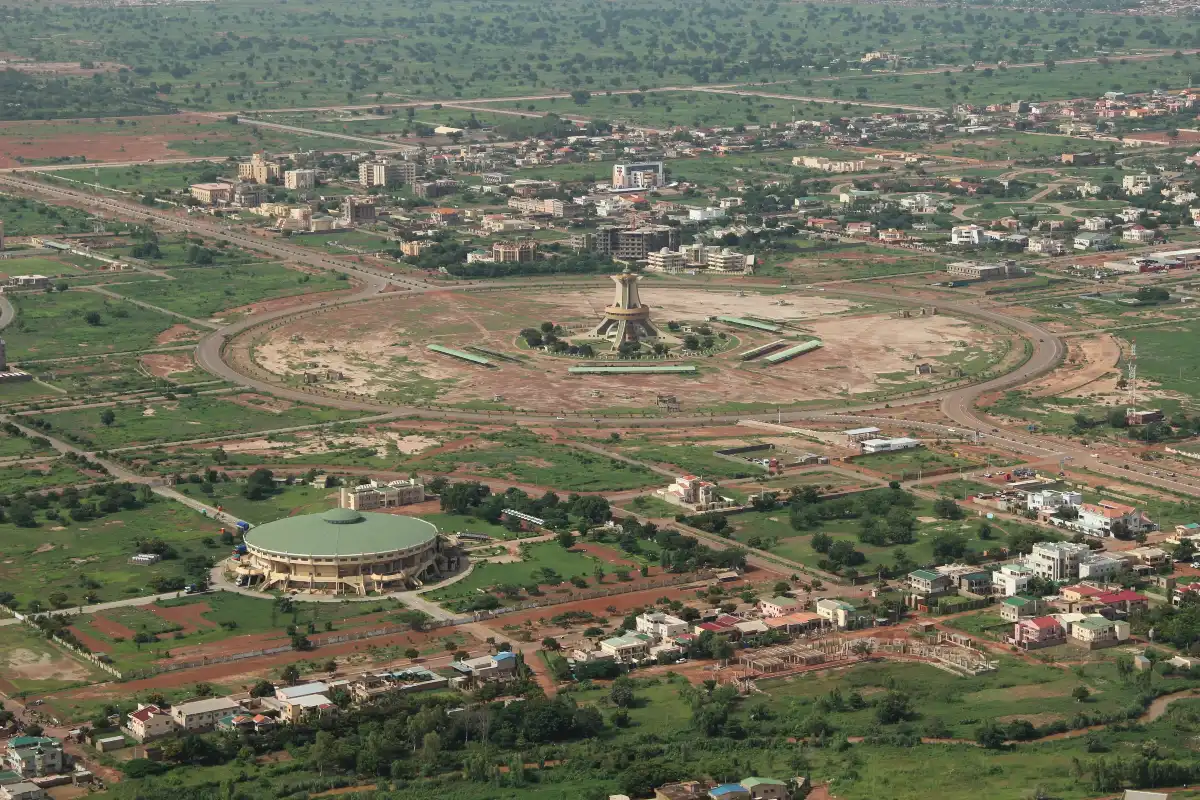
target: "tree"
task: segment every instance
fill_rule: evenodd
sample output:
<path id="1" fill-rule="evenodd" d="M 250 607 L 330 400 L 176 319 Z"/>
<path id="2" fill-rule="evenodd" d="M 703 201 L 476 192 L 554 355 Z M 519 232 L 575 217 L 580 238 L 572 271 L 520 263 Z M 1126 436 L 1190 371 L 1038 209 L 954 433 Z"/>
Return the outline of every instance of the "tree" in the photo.
<path id="1" fill-rule="evenodd" d="M 1090 691 L 1085 685 L 1079 685 L 1074 688 L 1072 692 L 1072 696 L 1077 702 L 1084 703 L 1090 696 Z"/>
<path id="2" fill-rule="evenodd" d="M 616 679 L 611 686 L 609 698 L 612 703 L 620 708 L 629 708 L 635 703 L 635 697 L 632 683 L 628 678 L 622 677 Z"/>
<path id="3" fill-rule="evenodd" d="M 989 720 L 976 730 L 976 740 L 979 745 L 985 748 L 997 750 L 1003 748 L 1006 738 L 1003 729 L 993 721 Z"/>
<path id="4" fill-rule="evenodd" d="M 933 511 L 940 517 L 944 519 L 954 520 L 961 519 L 964 515 L 962 510 L 952 498 L 946 497 L 941 497 L 933 502 Z"/>
<path id="5" fill-rule="evenodd" d="M 811 537 L 810 544 L 814 551 L 820 553 L 828 553 L 833 543 L 832 537 L 825 533 L 816 533 Z"/>
<path id="6" fill-rule="evenodd" d="M 898 691 L 889 691 L 876 703 L 876 718 L 882 724 L 892 724 L 910 719 L 914 716 L 908 696 Z"/>
<path id="7" fill-rule="evenodd" d="M 111 426 L 115 420 L 115 414 L 112 409 L 105 408 L 101 411 L 99 416 L 100 420 L 104 426 Z"/>
<path id="8" fill-rule="evenodd" d="M 559 532 L 556 536 L 556 540 L 560 546 L 569 551 L 574 546 L 575 540 L 574 534 L 569 530 L 565 530 Z"/>
<path id="9" fill-rule="evenodd" d="M 89 326 L 99 326 L 102 321 L 101 315 L 96 311 L 90 311 L 85 314 L 84 319 Z"/>
<path id="10" fill-rule="evenodd" d="M 281 670 L 280 675 L 282 680 L 289 685 L 294 685 L 300 680 L 300 673 L 298 667 L 294 664 L 289 664 Z"/>

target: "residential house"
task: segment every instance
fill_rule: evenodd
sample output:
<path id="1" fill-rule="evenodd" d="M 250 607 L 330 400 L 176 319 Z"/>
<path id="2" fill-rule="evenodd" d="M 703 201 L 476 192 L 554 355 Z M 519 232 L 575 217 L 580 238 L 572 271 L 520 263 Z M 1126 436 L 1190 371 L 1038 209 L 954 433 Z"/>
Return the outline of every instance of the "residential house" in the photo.
<path id="1" fill-rule="evenodd" d="M 1037 616 L 1046 606 L 1040 598 L 1028 595 L 1019 595 L 1005 598 L 1000 604 L 1000 617 L 1006 621 L 1015 623 L 1022 619 Z"/>
<path id="2" fill-rule="evenodd" d="M 1141 564 L 1156 568 L 1169 563 L 1170 559 L 1168 553 L 1160 548 L 1151 546 L 1142 546 L 1125 551 L 1121 554 Z"/>
<path id="3" fill-rule="evenodd" d="M 650 636 L 659 641 L 672 638 L 687 632 L 688 624 L 683 620 L 668 614 L 660 612 L 646 612 L 635 618 L 636 631 Z"/>
<path id="4" fill-rule="evenodd" d="M 1079 577 L 1079 565 L 1081 557 L 1091 551 L 1086 544 L 1067 542 L 1041 542 L 1034 545 L 1030 554 L 1025 557 L 1023 564 L 1039 577 L 1049 580 L 1059 582 Z"/>
<path id="5" fill-rule="evenodd" d="M 929 601 L 949 593 L 953 591 L 954 582 L 951 576 L 927 569 L 920 569 L 909 573 L 907 577 L 907 587 L 910 593 L 911 600 L 914 604 L 927 605 Z"/>
<path id="6" fill-rule="evenodd" d="M 747 777 L 740 781 L 740 785 L 749 792 L 750 800 L 790 800 L 790 795 L 788 791 L 786 782 L 772 778 L 760 777 Z"/>
<path id="7" fill-rule="evenodd" d="M 964 226 L 952 226 L 950 243 L 953 245 L 974 246 L 978 246 L 984 244 L 986 229 L 978 225 L 972 224 Z"/>
<path id="8" fill-rule="evenodd" d="M 827 620 L 840 629 L 851 629 L 860 627 L 870 619 L 869 615 L 862 612 L 856 607 L 849 603 L 835 598 L 827 598 L 816 601 L 816 613 L 823 619 Z"/>
<path id="9" fill-rule="evenodd" d="M 1011 597 L 1024 593 L 1031 579 L 1035 574 L 1032 569 L 1020 564 L 1006 564 L 993 574 L 993 590 L 1006 597 Z"/>
<path id="10" fill-rule="evenodd" d="M 1066 639 L 1066 632 L 1062 625 L 1053 616 L 1041 616 L 1022 619 L 1015 623 L 1011 643 L 1023 649 L 1038 649 L 1065 643 Z"/>
<path id="11" fill-rule="evenodd" d="M 707 795 L 707 785 L 698 781 L 687 781 L 683 782 L 665 784 L 655 789 L 654 800 L 703 800 Z"/>
<path id="12" fill-rule="evenodd" d="M 1080 226 L 1082 230 L 1094 232 L 1106 231 L 1110 224 L 1109 218 L 1096 216 L 1086 218 Z"/>
<path id="13" fill-rule="evenodd" d="M 993 573 L 988 570 L 975 570 L 954 575 L 957 591 L 980 596 L 987 596 L 991 594 L 993 582 Z"/>
<path id="14" fill-rule="evenodd" d="M 873 235 L 875 229 L 873 223 L 864 221 L 860 222 L 851 222 L 847 223 L 845 230 L 848 235 L 852 236 L 869 237 Z"/>
<path id="15" fill-rule="evenodd" d="M 779 618 L 803 610 L 803 603 L 795 598 L 786 596 L 778 596 L 767 599 L 759 600 L 759 607 L 764 618 Z"/>
<path id="16" fill-rule="evenodd" d="M 1064 507 L 1071 507 L 1078 508 L 1082 502 L 1082 494 L 1074 491 L 1061 491 L 1050 489 L 1029 491 L 1026 495 L 1026 506 L 1028 510 L 1040 512 L 1047 514 L 1052 514 Z"/>
<path id="17" fill-rule="evenodd" d="M 0 785 L 0 800 L 44 800 L 47 796 L 45 790 L 38 785 L 25 781 Z"/>
<path id="18" fill-rule="evenodd" d="M 507 682 L 517 678 L 517 655 L 512 652 L 506 651 L 475 658 L 452 662 L 449 667 L 461 673 L 466 682 L 472 685 L 481 685 L 486 683 Z"/>
<path id="19" fill-rule="evenodd" d="M 1128 623 L 1120 622 L 1114 622 L 1098 614 L 1092 615 L 1082 615 L 1082 619 L 1072 620 L 1069 625 L 1068 635 L 1072 643 L 1083 646 L 1089 649 L 1098 649 L 1115 645 L 1120 641 L 1128 638 Z"/>
<path id="20" fill-rule="evenodd" d="M 1146 515 L 1134 507 L 1108 500 L 1102 500 L 1096 504 L 1084 503 L 1080 505 L 1078 518 L 1067 526 L 1091 536 L 1110 537 L 1118 535 L 1126 536 L 1153 530 L 1155 527 Z"/>
<path id="21" fill-rule="evenodd" d="M 128 728 L 133 737 L 139 742 L 144 742 L 174 733 L 175 725 L 170 714 L 155 705 L 139 705 L 138 709 L 128 715 Z"/>
<path id="22" fill-rule="evenodd" d="M 330 687 L 327 683 L 320 681 L 316 681 L 288 687 L 277 687 L 275 694 L 276 699 L 285 702 L 297 699 L 301 697 L 312 695 L 323 694 L 329 691 Z"/>
<path id="23" fill-rule="evenodd" d="M 1107 250 L 1113 248 L 1112 237 L 1109 233 L 1093 232 L 1077 234 L 1074 238 L 1073 243 L 1073 249 L 1078 250 Z"/>
<path id="24" fill-rule="evenodd" d="M 281 702 L 281 718 L 285 721 L 292 724 L 298 724 L 305 721 L 328 716 L 336 713 L 338 709 L 335 703 L 326 695 L 322 693 L 314 693 L 287 699 Z"/>
<path id="25" fill-rule="evenodd" d="M 730 783 L 717 786 L 709 790 L 708 797 L 712 800 L 750 800 L 750 793 L 743 785 Z"/>
<path id="26" fill-rule="evenodd" d="M 1054 256 L 1061 255 L 1065 250 L 1063 244 L 1059 241 L 1049 237 L 1033 237 L 1029 240 L 1026 250 L 1031 253 L 1050 256 Z"/>
<path id="27" fill-rule="evenodd" d="M 1148 607 L 1148 597 L 1128 589 L 1102 593 L 1095 598 L 1097 602 L 1101 603 L 1108 608 L 1122 615 L 1126 615 L 1138 611 L 1145 611 Z"/>
<path id="28" fill-rule="evenodd" d="M 241 706 L 228 698 L 208 698 L 175 705 L 171 708 L 171 715 L 176 725 L 188 732 L 212 729 L 220 719 L 241 710 Z"/>
<path id="29" fill-rule="evenodd" d="M 381 696 L 389 694 L 411 693 L 441 688 L 448 685 L 448 679 L 422 667 L 413 666 L 402 670 L 377 672 L 362 675 L 351 683 L 349 689 L 352 696 L 357 702 L 367 702 Z"/>
<path id="30" fill-rule="evenodd" d="M 4 767 L 22 777 L 40 777 L 62 773 L 67 760 L 61 741 L 55 738 L 40 736 L 17 736 L 8 740 L 4 756 Z"/>
<path id="31" fill-rule="evenodd" d="M 628 633 L 621 636 L 612 637 L 599 642 L 600 651 L 612 656 L 622 663 L 646 657 L 649 652 L 649 648 L 653 643 L 650 636 L 640 633 Z"/>
<path id="32" fill-rule="evenodd" d="M 1127 228 L 1122 233 L 1122 241 L 1137 244 L 1148 244 L 1154 242 L 1158 236 L 1155 230 L 1149 229 L 1139 224 L 1134 224 Z"/>

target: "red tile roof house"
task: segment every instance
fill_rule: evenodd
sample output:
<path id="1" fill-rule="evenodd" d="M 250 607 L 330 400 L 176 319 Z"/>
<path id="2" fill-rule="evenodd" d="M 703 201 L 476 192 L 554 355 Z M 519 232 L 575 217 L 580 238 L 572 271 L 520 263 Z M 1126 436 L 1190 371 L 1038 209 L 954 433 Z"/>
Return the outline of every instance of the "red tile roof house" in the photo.
<path id="1" fill-rule="evenodd" d="M 1122 612 L 1127 613 L 1148 609 L 1148 598 L 1134 591 L 1126 589 L 1115 592 L 1107 592 L 1099 595 L 1095 598 L 1098 602 Z"/>
<path id="2" fill-rule="evenodd" d="M 1021 620 L 1014 624 L 1014 632 L 1011 640 L 1012 644 L 1027 650 L 1047 647 L 1065 643 L 1066 639 L 1066 633 L 1063 627 L 1053 616 L 1042 616 Z"/>

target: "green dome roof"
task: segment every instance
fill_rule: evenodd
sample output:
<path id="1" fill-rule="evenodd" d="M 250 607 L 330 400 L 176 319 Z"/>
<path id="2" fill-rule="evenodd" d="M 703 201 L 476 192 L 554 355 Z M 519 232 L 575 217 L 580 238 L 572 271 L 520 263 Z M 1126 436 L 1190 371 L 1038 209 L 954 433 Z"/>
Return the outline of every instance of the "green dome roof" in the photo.
<path id="1" fill-rule="evenodd" d="M 350 524 L 359 522 L 363 520 L 362 514 L 356 510 L 345 508 L 333 508 L 322 513 L 321 516 L 327 523 L 336 524 Z"/>
<path id="2" fill-rule="evenodd" d="M 250 547 L 281 554 L 321 557 L 344 556 L 389 552 L 408 549 L 432 542 L 438 536 L 438 529 L 431 523 L 421 519 L 402 515 L 366 512 L 337 508 L 320 513 L 283 518 L 251 529 L 245 536 L 245 542 Z"/>

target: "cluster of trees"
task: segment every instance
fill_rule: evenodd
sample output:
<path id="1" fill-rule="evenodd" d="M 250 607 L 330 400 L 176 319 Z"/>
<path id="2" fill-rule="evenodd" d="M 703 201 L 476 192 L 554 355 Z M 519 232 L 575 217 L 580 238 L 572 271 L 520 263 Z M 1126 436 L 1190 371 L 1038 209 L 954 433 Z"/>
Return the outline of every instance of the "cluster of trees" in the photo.
<path id="1" fill-rule="evenodd" d="M 0 94 L 6 101 L 0 109 L 0 120 L 42 120 L 77 117 L 100 117 L 172 113 L 176 109 L 173 105 L 159 99 L 150 87 L 130 87 L 119 82 L 70 80 L 65 78 L 32 75 L 10 68 L 0 70 Z"/>
<path id="2" fill-rule="evenodd" d="M 462 248 L 463 258 L 453 263 L 442 263 L 437 266 L 444 266 L 451 276 L 466 278 L 497 278 L 522 275 L 542 275 L 607 273 L 618 269 L 609 257 L 587 252 L 577 254 L 565 253 L 528 262 L 477 262 L 469 264 L 465 263 L 466 248 Z M 418 259 L 418 266 L 426 266 L 420 261 L 431 248 L 427 248 Z M 549 248 L 545 248 L 549 252 L 554 252 Z"/>
<path id="3" fill-rule="evenodd" d="M 519 334 L 531 348 L 546 346 L 552 353 L 575 355 L 586 357 L 591 357 L 595 355 L 594 347 L 586 343 L 578 345 L 567 342 L 560 338 L 564 333 L 561 327 L 551 322 L 542 322 L 538 328 L 526 328 L 521 330 Z"/>
<path id="4" fill-rule="evenodd" d="M 68 521 L 83 522 L 123 510 L 139 508 L 153 501 L 153 493 L 149 486 L 123 482 L 96 484 L 83 491 L 71 486 L 60 491 L 36 492 L 13 495 L 0 495 L 0 522 L 9 521 L 20 527 L 34 528 L 40 525 L 36 515 L 36 511 L 43 511 L 47 521 L 65 525 Z"/>
<path id="5" fill-rule="evenodd" d="M 571 494 L 564 500 L 550 490 L 537 499 L 516 488 L 511 488 L 500 494 L 492 494 L 490 487 L 477 481 L 451 483 L 443 478 L 435 478 L 426 485 L 429 490 L 438 494 L 441 508 L 448 513 L 474 516 L 494 524 L 507 524 L 519 529 L 519 520 L 504 521 L 501 516 L 504 509 L 516 510 L 545 520 L 547 527 L 557 530 L 568 530 L 574 522 L 582 532 L 611 518 L 611 505 L 601 496 Z"/>
<path id="6" fill-rule="evenodd" d="M 642 523 L 631 517 L 623 517 L 619 523 L 621 533 L 618 538 L 618 545 L 627 552 L 639 553 L 638 541 L 653 541 L 660 551 L 660 565 L 669 572 L 690 572 L 702 568 L 745 568 L 746 552 L 740 548 L 730 547 L 720 550 L 715 550 L 702 544 L 694 537 L 685 535 L 671 528 L 660 528 L 652 522 Z"/>

